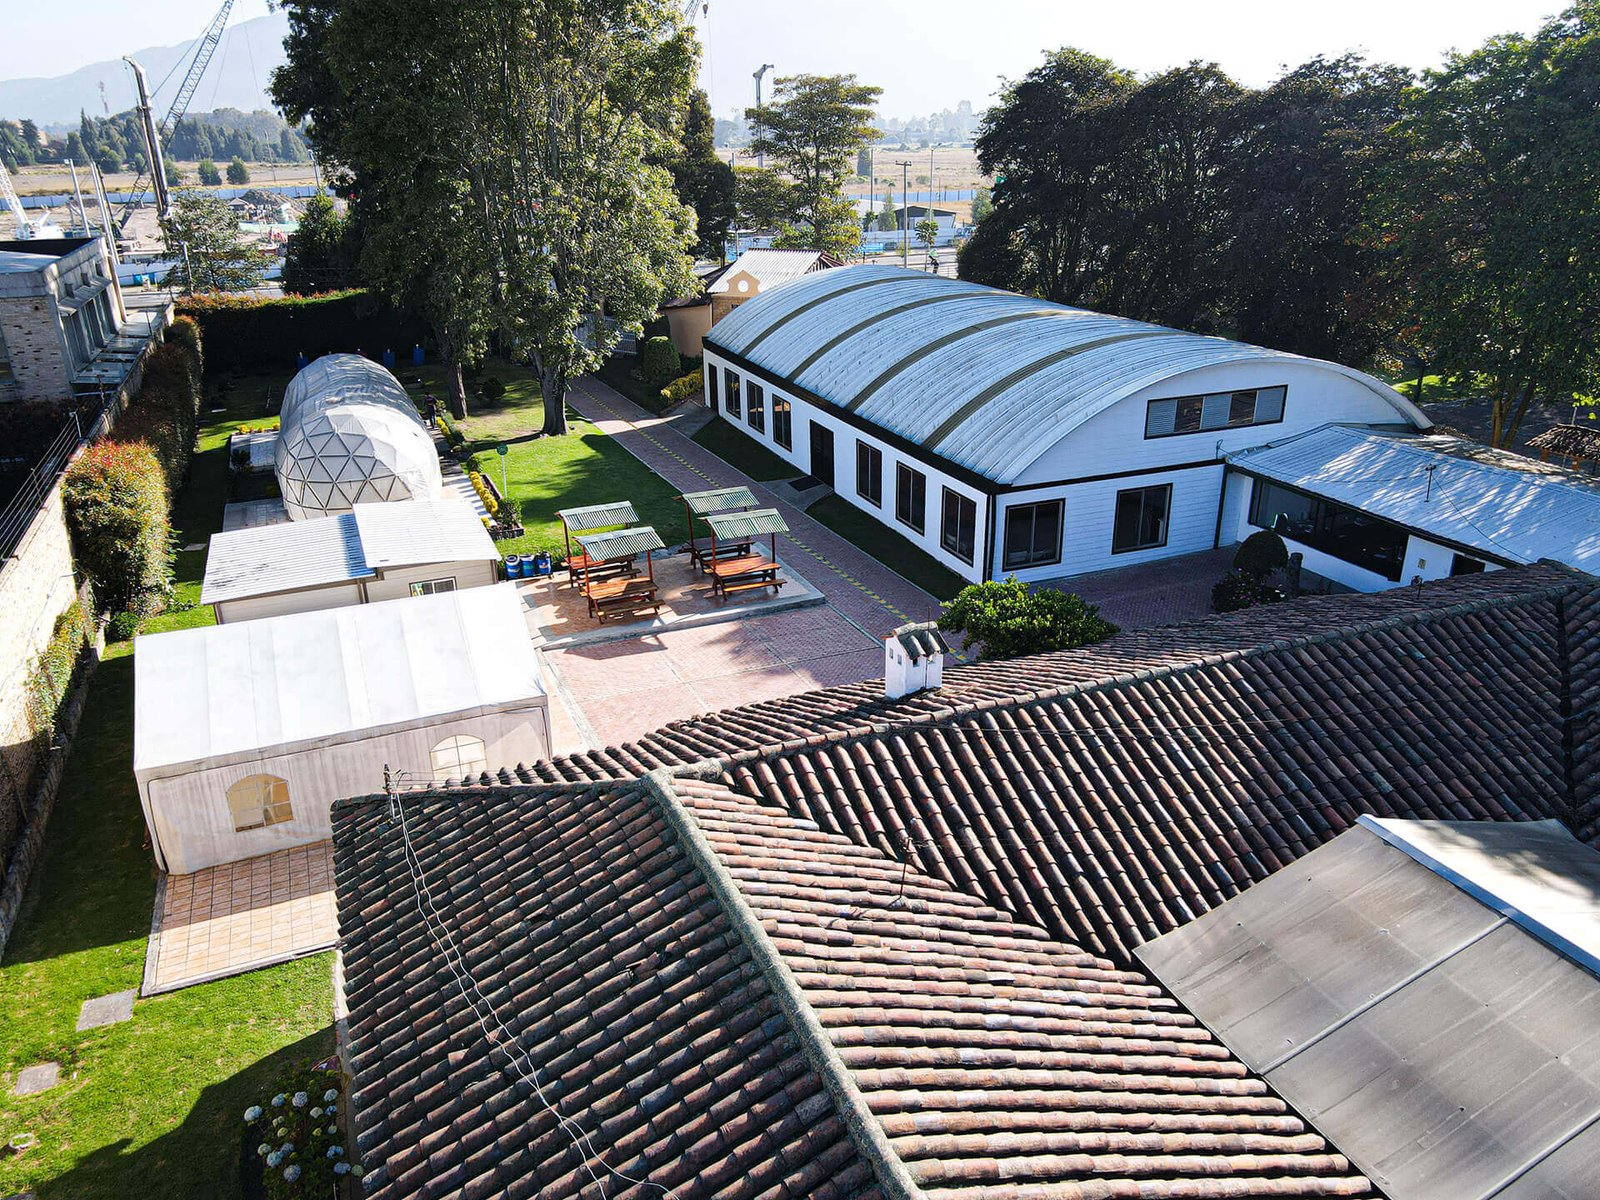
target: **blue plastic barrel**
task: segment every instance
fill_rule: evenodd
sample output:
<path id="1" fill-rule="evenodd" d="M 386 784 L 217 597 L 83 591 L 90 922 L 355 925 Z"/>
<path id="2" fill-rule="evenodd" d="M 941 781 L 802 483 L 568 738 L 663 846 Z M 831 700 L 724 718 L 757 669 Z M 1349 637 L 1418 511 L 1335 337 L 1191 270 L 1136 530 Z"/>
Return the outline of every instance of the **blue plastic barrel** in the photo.
<path id="1" fill-rule="evenodd" d="M 522 554 L 520 557 L 520 578 L 535 578 L 536 576 L 534 555 L 530 554 Z"/>
<path id="2" fill-rule="evenodd" d="M 507 580 L 514 580 L 522 577 L 521 557 L 516 554 L 509 554 L 504 557 L 505 572 Z"/>

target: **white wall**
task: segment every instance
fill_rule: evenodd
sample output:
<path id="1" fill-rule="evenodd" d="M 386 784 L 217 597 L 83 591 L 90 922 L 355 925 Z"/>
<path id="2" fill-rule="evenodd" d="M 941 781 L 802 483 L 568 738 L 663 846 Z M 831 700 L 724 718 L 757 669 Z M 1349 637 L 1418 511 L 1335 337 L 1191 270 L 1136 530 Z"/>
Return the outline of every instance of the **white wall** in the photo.
<path id="1" fill-rule="evenodd" d="M 993 578 L 1014 575 L 1026 583 L 1111 569 L 1214 548 L 1224 468 L 1220 465 L 1181 471 L 1156 471 L 1134 476 L 999 495 Z M 1009 571 L 1003 565 L 1005 512 L 1008 507 L 1057 497 L 1063 498 L 1062 557 L 1060 563 Z M 1171 485 L 1166 544 L 1160 547 L 1113 553 L 1112 544 L 1116 501 L 1119 491 L 1162 485 Z"/>
<path id="2" fill-rule="evenodd" d="M 354 605 L 362 602 L 360 584 L 353 582 L 306 589 L 264 596 L 251 596 L 212 604 L 218 624 L 236 623 L 240 621 Z"/>
<path id="3" fill-rule="evenodd" d="M 1156 383 L 1088 419 L 1031 464 L 1018 479 L 1020 485 L 1205 460 L 1290 437 L 1328 423 L 1404 425 L 1403 415 L 1366 386 L 1316 361 L 1287 358 L 1210 366 Z M 1274 424 L 1146 439 L 1145 435 L 1146 410 L 1151 399 L 1286 385 L 1284 420 Z"/>
<path id="4" fill-rule="evenodd" d="M 727 415 L 725 374 L 719 385 L 717 414 L 747 436 L 796 466 L 798 475 L 811 470 L 809 422 L 815 421 L 832 430 L 834 438 L 835 492 L 847 502 L 872 515 L 944 565 L 971 581 L 982 580 L 988 496 L 981 490 L 929 466 L 835 416 L 724 363 L 709 345 L 705 358 L 706 369 L 730 370 L 741 378 L 741 415 L 737 420 Z M 941 490 L 946 487 L 975 501 L 974 561 L 969 565 L 940 546 Z M 924 529 L 920 534 L 895 518 L 896 468 L 901 462 L 922 473 L 926 480 Z M 873 506 L 856 492 L 856 443 L 859 438 L 878 448 L 883 457 L 881 506 Z M 792 412 L 792 447 L 786 450 L 773 440 L 772 398 L 775 394 L 790 401 Z M 765 430 L 758 433 L 748 425 L 748 392 L 753 381 L 766 390 Z"/>
<path id="5" fill-rule="evenodd" d="M 1302 555 L 1304 569 L 1354 591 L 1370 593 L 1407 585 L 1418 578 L 1425 582 L 1449 577 L 1457 551 L 1411 532 L 1407 539 L 1404 564 L 1399 580 L 1392 581 L 1378 573 L 1345 561 L 1289 538 L 1283 539 L 1288 550 Z M 1229 472 L 1223 514 L 1223 544 L 1240 542 L 1259 529 L 1249 521 L 1250 503 L 1256 480 L 1240 473 Z M 1498 564 L 1483 558 L 1487 570 L 1499 569 Z"/>
<path id="6" fill-rule="evenodd" d="M 146 819 L 166 870 L 181 874 L 328 838 L 331 833 L 330 806 L 336 799 L 382 792 L 385 763 L 395 772 L 408 772 L 414 777 L 400 786 L 427 782 L 432 747 L 446 737 L 464 733 L 484 739 L 490 770 L 550 757 L 549 717 L 543 697 L 520 708 L 453 719 L 363 740 L 292 749 L 285 753 L 267 753 L 251 761 L 194 770 L 186 774 L 141 780 Z M 235 832 L 225 793 L 230 785 L 256 773 L 274 775 L 287 780 L 293 820 L 261 829 Z"/>
<path id="7" fill-rule="evenodd" d="M 497 581 L 497 561 L 471 560 L 411 567 L 382 569 L 376 578 L 367 581 L 366 587 L 368 603 L 410 596 L 410 583 L 435 579 L 454 578 L 458 589 L 491 585 Z"/>

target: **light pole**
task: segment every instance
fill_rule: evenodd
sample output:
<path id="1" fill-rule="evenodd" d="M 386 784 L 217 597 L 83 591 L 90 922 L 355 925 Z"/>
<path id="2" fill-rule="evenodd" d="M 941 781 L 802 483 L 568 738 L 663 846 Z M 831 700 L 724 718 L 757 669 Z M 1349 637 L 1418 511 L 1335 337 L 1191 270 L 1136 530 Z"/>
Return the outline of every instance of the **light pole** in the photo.
<path id="1" fill-rule="evenodd" d="M 767 72 L 774 69 L 774 64 L 767 63 L 762 65 L 753 75 L 755 85 L 757 129 L 760 129 L 760 114 L 762 106 L 762 84 L 764 76 Z M 764 152 L 758 151 L 758 168 L 764 168 Z"/>
<path id="2" fill-rule="evenodd" d="M 897 160 L 896 164 L 902 167 L 902 200 L 900 216 L 900 222 L 903 234 L 902 265 L 908 268 L 909 264 L 909 226 L 910 216 L 908 182 L 908 171 L 911 164 L 911 160 Z"/>

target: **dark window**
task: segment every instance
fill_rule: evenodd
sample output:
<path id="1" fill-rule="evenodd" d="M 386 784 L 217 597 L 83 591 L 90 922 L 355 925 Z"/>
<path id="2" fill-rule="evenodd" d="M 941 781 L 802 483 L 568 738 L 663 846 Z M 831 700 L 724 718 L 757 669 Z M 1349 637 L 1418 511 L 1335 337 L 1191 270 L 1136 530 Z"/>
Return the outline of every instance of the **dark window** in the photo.
<path id="1" fill-rule="evenodd" d="M 1450 575 L 1454 577 L 1485 572 L 1486 565 L 1484 561 L 1464 554 L 1456 553 L 1453 557 Z"/>
<path id="2" fill-rule="evenodd" d="M 897 464 L 896 475 L 896 519 L 919 533 L 925 531 L 925 511 L 926 479 L 922 473 L 903 464 Z"/>
<path id="3" fill-rule="evenodd" d="M 1118 491 L 1114 517 L 1113 554 L 1164 546 L 1167 539 L 1171 484 Z"/>
<path id="4" fill-rule="evenodd" d="M 1393 582 L 1401 578 L 1408 534 L 1401 528 L 1357 510 L 1259 480 L 1253 490 L 1250 520 L 1253 525 L 1274 530 L 1282 537 L 1380 575 Z"/>
<path id="5" fill-rule="evenodd" d="M 764 389 L 753 381 L 750 387 L 746 405 L 748 425 L 757 432 L 765 432 L 765 404 Z"/>
<path id="6" fill-rule="evenodd" d="M 781 398 L 775 394 L 772 400 L 772 433 L 775 443 L 786 449 L 792 449 L 792 415 L 789 401 Z"/>
<path id="7" fill-rule="evenodd" d="M 718 407 L 718 389 L 719 371 L 712 369 L 705 372 L 705 377 L 707 388 L 707 398 L 708 406 L 712 411 L 716 411 Z"/>
<path id="8" fill-rule="evenodd" d="M 976 515 L 976 503 L 973 499 L 944 487 L 942 499 L 942 511 L 940 540 L 942 548 L 968 564 L 973 563 Z"/>
<path id="9" fill-rule="evenodd" d="M 741 415 L 741 404 L 740 381 L 738 376 L 730 370 L 726 372 L 726 410 L 729 415 L 736 418 Z"/>
<path id="10" fill-rule="evenodd" d="M 1145 436 L 1151 438 L 1276 423 L 1283 419 L 1286 387 L 1267 388 L 1152 400 L 1148 402 Z"/>
<path id="11" fill-rule="evenodd" d="M 1063 504 L 1061 500 L 1011 506 L 1007 509 L 1004 541 L 1003 568 L 1009 570 L 1059 563 L 1061 559 Z"/>
<path id="12" fill-rule="evenodd" d="M 880 506 L 882 498 L 882 455 L 880 450 L 858 439 L 856 446 L 856 493 L 874 506 Z"/>

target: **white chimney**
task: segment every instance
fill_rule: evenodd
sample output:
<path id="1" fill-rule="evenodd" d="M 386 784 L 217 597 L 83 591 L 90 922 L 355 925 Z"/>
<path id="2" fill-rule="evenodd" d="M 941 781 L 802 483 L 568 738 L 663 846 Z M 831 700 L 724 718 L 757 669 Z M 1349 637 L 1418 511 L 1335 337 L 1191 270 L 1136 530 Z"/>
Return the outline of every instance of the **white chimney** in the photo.
<path id="1" fill-rule="evenodd" d="M 949 648 L 936 623 L 905 624 L 885 638 L 885 698 L 895 699 L 918 691 L 939 688 L 942 684 L 943 659 Z"/>

